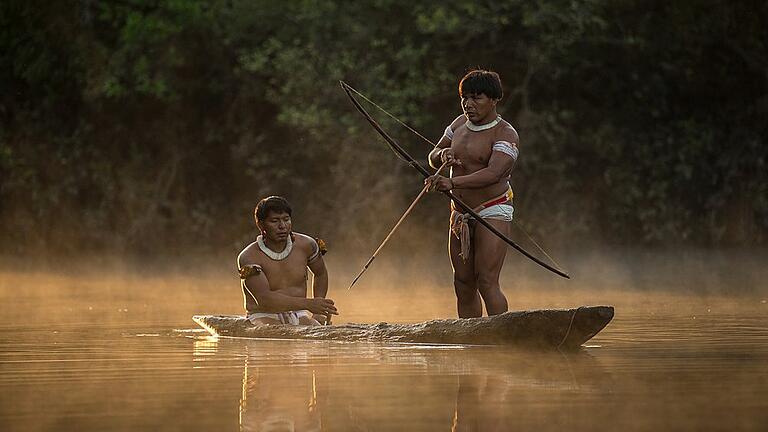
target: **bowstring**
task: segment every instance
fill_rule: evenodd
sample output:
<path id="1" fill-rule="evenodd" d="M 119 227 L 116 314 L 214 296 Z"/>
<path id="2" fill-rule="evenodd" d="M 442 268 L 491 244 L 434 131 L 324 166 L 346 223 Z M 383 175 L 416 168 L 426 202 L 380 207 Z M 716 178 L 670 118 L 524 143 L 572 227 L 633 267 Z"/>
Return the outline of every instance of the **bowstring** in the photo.
<path id="1" fill-rule="evenodd" d="M 435 149 L 438 145 L 436 144 L 424 136 L 416 130 L 389 112 L 385 109 L 374 102 L 345 82 L 343 82 L 343 85 L 359 96 L 361 98 L 381 111 L 401 125 L 416 135 L 429 144 Z"/>
<path id="2" fill-rule="evenodd" d="M 544 250 L 521 225 L 517 221 L 513 219 L 514 224 L 523 232 L 530 241 L 530 242 L 534 244 L 538 250 L 542 253 L 553 263 L 554 263 L 558 270 L 563 271 L 559 263 Z"/>

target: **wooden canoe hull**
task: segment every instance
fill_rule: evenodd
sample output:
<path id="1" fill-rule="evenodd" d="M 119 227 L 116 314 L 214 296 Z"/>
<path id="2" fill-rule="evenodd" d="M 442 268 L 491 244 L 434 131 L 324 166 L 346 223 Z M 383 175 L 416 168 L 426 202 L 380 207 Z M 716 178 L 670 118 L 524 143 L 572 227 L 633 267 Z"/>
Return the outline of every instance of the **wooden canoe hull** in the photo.
<path id="1" fill-rule="evenodd" d="M 215 336 L 253 338 L 321 340 L 449 344 L 507 345 L 544 348 L 576 349 L 594 336 L 610 322 L 614 315 L 614 308 L 610 306 L 584 306 L 574 309 L 519 311 L 488 317 L 464 319 L 440 319 L 411 324 L 389 324 L 384 322 L 373 324 L 347 324 L 323 326 L 254 325 L 242 316 L 201 315 L 192 317 L 194 321 Z"/>

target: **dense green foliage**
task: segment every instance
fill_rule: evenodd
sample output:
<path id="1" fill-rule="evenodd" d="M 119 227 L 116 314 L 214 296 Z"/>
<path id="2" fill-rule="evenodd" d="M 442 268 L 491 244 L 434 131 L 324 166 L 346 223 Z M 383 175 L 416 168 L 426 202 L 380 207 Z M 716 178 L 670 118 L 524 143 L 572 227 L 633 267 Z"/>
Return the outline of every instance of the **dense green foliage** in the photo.
<path id="1" fill-rule="evenodd" d="M 282 194 L 294 202 L 303 228 L 349 246 L 369 245 L 387 229 L 419 189 L 420 177 L 392 155 L 344 97 L 337 80 L 344 79 L 380 105 L 435 140 L 459 112 L 456 83 L 467 69 L 477 65 L 499 71 L 506 87 L 500 112 L 521 131 L 521 158 L 512 179 L 521 220 L 531 231 L 569 241 L 593 239 L 615 243 L 751 245 L 768 243 L 768 7 L 764 2 L 613 0 L 548 1 L 420 2 L 399 0 L 341 1 L 168 0 L 76 1 L 45 2 L 12 0 L 0 4 L 0 237 L 4 252 L 34 251 L 44 247 L 66 252 L 77 250 L 159 251 L 229 249 L 251 235 L 251 208 L 262 195 Z M 369 105 L 371 111 L 408 150 L 423 159 L 430 147 Z M 444 201 L 431 200 L 420 215 L 427 226 L 442 226 L 447 215 Z"/>

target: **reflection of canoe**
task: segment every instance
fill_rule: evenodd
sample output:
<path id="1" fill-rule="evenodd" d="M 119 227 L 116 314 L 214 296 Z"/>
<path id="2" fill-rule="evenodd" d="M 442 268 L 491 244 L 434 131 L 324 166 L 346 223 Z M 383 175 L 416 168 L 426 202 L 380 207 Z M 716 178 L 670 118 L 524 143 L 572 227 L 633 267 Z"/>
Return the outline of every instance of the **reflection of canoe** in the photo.
<path id="1" fill-rule="evenodd" d="M 215 336 L 258 338 L 357 341 L 405 342 L 410 343 L 512 345 L 533 347 L 574 349 L 590 339 L 607 325 L 613 317 L 614 309 L 610 306 L 584 306 L 576 309 L 564 310 L 546 310 L 511 312 L 491 317 L 464 319 L 441 319 L 412 324 L 348 324 L 325 326 L 253 325 L 242 316 L 194 316 L 193 320 Z"/>

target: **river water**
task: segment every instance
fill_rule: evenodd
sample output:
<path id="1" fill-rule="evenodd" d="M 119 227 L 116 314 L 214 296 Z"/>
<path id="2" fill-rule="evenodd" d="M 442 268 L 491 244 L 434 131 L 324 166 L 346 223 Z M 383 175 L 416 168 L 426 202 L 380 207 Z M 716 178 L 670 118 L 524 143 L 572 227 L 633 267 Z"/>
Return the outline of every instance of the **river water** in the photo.
<path id="1" fill-rule="evenodd" d="M 453 346 L 264 340 L 214 339 L 196 327 L 189 317 L 203 313 L 239 313 L 241 300 L 236 290 L 216 277 L 99 277 L 89 274 L 5 273 L 0 276 L 0 425 L 2 431 L 90 431 L 115 430 L 190 431 L 402 431 L 619 430 L 623 431 L 716 430 L 768 430 L 768 306 L 765 294 L 755 293 L 733 296 L 674 294 L 662 291 L 600 290 L 507 291 L 513 309 L 577 306 L 583 304 L 614 304 L 616 319 L 577 354 L 520 351 L 507 347 Z M 410 322 L 454 315 L 451 289 L 410 286 L 395 293 L 363 288 L 356 293 L 340 292 L 335 296 L 343 314 L 337 322 Z"/>

